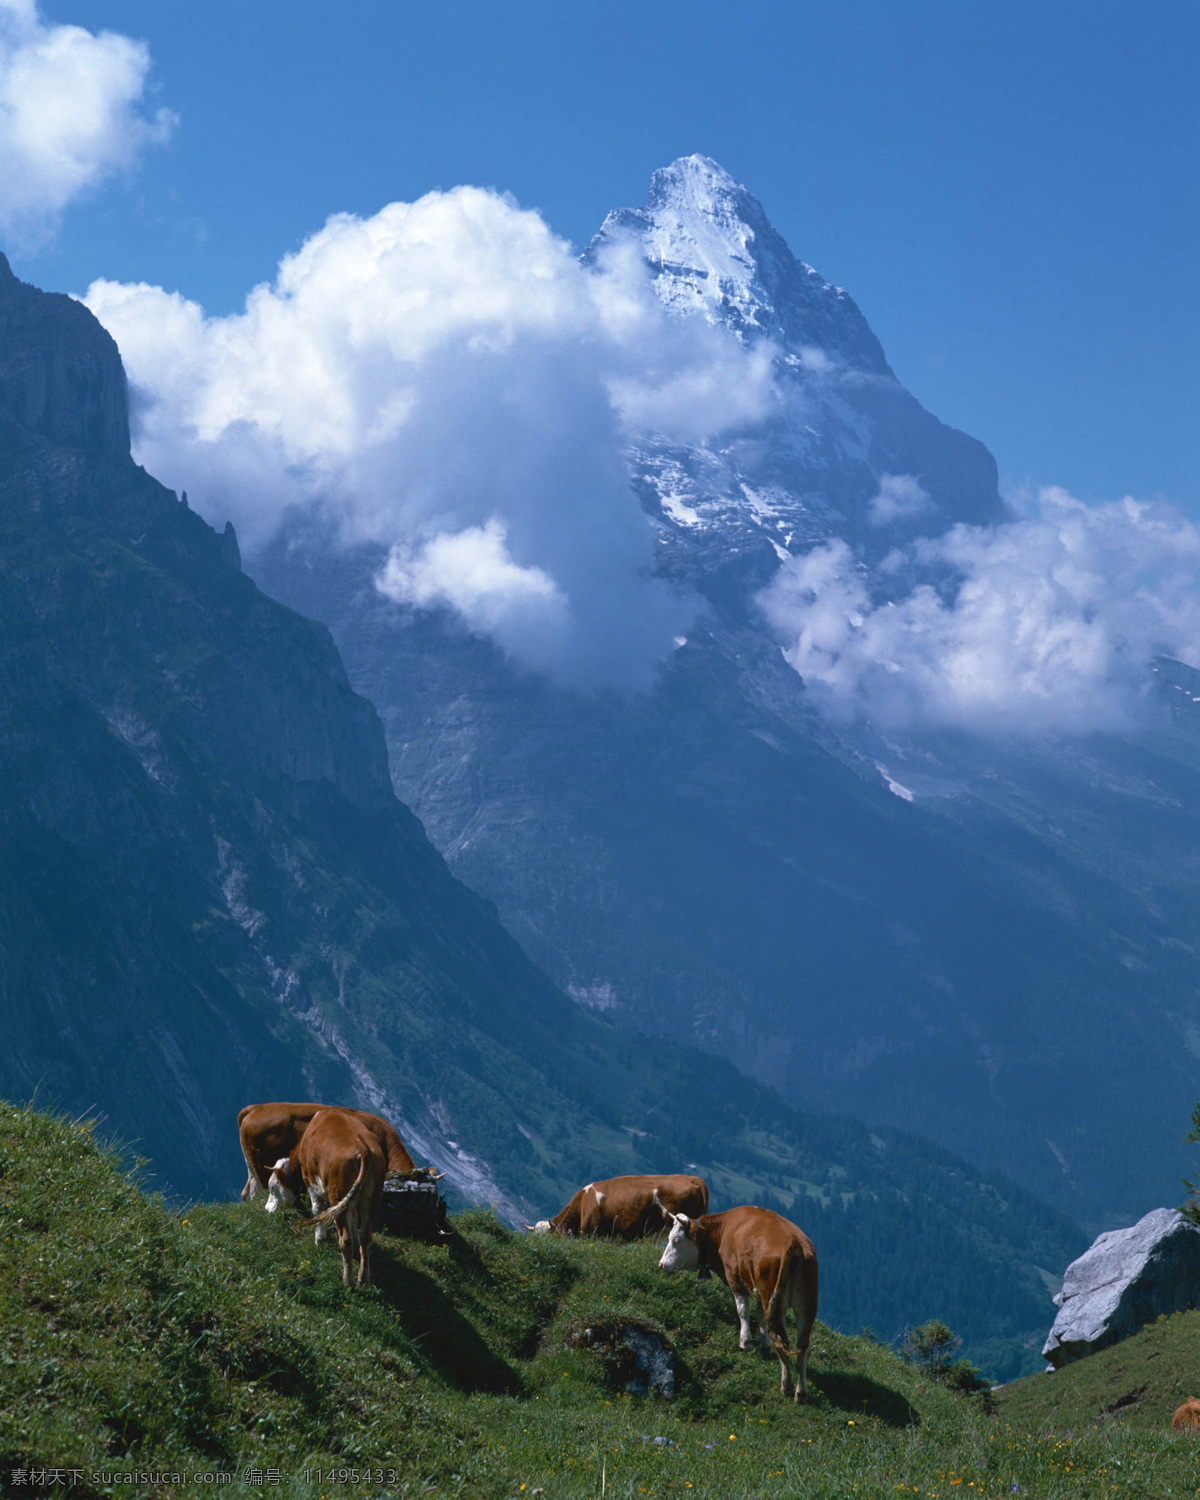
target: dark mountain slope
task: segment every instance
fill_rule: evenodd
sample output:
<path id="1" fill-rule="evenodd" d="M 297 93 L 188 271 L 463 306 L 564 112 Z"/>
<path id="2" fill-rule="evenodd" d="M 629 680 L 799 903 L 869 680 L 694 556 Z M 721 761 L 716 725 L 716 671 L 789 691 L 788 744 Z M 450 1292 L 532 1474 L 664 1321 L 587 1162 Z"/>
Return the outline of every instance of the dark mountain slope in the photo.
<path id="1" fill-rule="evenodd" d="M 1184 1165 L 1180 1143 L 1195 1067 L 1181 1030 L 1192 1019 L 1195 933 L 1163 899 L 1176 876 L 1162 867 L 1158 901 L 1130 898 L 1128 881 L 1163 823 L 1174 818 L 1181 851 L 1192 827 L 1153 793 L 1098 786 L 1049 750 L 1040 766 L 1025 757 L 982 756 L 957 786 L 941 760 L 939 795 L 911 803 L 892 793 L 871 758 L 847 752 L 806 708 L 794 674 L 762 639 L 711 619 L 693 631 L 646 700 L 584 699 L 523 676 L 448 620 L 369 598 L 369 585 L 354 592 L 355 612 L 329 611 L 357 685 L 382 707 L 398 791 L 413 804 L 459 875 L 490 895 L 525 948 L 576 999 L 622 1026 L 699 1042 L 801 1103 L 844 1109 L 871 1120 L 921 1128 L 1102 1225 L 1174 1193 Z M 323 565 L 306 576 L 291 548 L 287 596 L 322 611 L 336 583 Z M 892 774 L 907 783 L 913 765 L 890 755 Z M 1048 832 L 1062 820 L 1077 825 L 1069 839 Z M 1191 770 L 1173 773 L 1189 803 Z"/>
<path id="2" fill-rule="evenodd" d="M 1099 1229 L 1130 1221 L 1177 1194 L 1200 1049 L 1200 866 L 1200 697 L 1159 667 L 1171 710 L 1152 733 L 1015 741 L 828 725 L 783 657 L 755 597 L 787 559 L 828 540 L 849 543 L 864 570 L 891 548 L 956 524 L 1003 522 L 994 461 L 980 443 L 937 422 L 898 382 L 853 300 L 792 255 L 753 197 L 709 159 L 691 156 L 653 175 L 648 206 L 612 213 L 586 256 L 631 236 L 670 315 L 709 321 L 747 342 L 770 338 L 778 405 L 768 423 L 691 447 L 648 441 L 628 454 L 635 487 L 656 540 L 658 573 L 698 601 L 697 618 L 644 697 L 582 695 L 532 679 L 446 612 L 401 607 L 376 589 L 384 549 L 336 550 L 318 522 L 304 516 L 249 566 L 267 591 L 331 625 L 354 685 L 374 702 L 385 724 L 394 783 L 459 877 L 496 901 L 505 924 L 558 984 L 626 1029 L 707 1046 L 796 1100 L 927 1133 L 1018 1180 Z M 897 476 L 913 487 L 914 507 L 881 514 L 875 503 Z"/>
<path id="3" fill-rule="evenodd" d="M 152 1159 L 158 1182 L 182 1194 L 231 1195 L 243 1181 L 233 1117 L 247 1100 L 315 1094 L 374 1106 L 395 1118 L 417 1154 L 445 1166 L 462 1194 L 526 1214 L 556 1207 L 581 1180 L 609 1172 L 699 1164 L 724 1203 L 756 1197 L 793 1210 L 828 1247 L 825 1311 L 836 1321 L 890 1325 L 945 1310 L 997 1369 L 1019 1368 L 1050 1317 L 1038 1268 L 1057 1268 L 1081 1248 L 1078 1229 L 1016 1188 L 920 1141 L 826 1114 L 799 1112 L 714 1057 L 630 1038 L 562 996 L 501 925 L 494 908 L 456 880 L 389 785 L 382 728 L 371 706 L 352 692 L 327 630 L 266 598 L 241 571 L 233 531 L 218 534 L 128 459 L 121 369 L 112 342 L 76 304 L 22 287 L 0 264 L 0 625 L 0 1093 L 104 1114 L 110 1128 Z M 904 1275 L 877 1275 L 881 1245 L 903 1257 Z"/>
<path id="4" fill-rule="evenodd" d="M 561 1018 L 576 1016 L 503 931 L 490 908 L 450 877 L 415 820 L 391 793 L 380 726 L 370 706 L 351 692 L 327 631 L 266 599 L 240 570 L 232 531 L 220 536 L 118 451 L 125 426 L 122 377 L 115 347 L 89 316 L 67 298 L 44 298 L 9 277 L 1 284 L 9 409 L 3 416 L 0 600 L 4 601 L 4 991 L 10 1030 L 3 1087 L 103 1107 L 119 1130 L 139 1138 L 180 1191 L 222 1191 L 236 1174 L 232 1114 L 249 1098 L 308 1092 L 391 1096 L 414 1136 L 435 1151 L 442 1132 L 483 1140 L 489 1114 L 532 1156 L 502 1096 L 513 1087 L 544 1097 L 548 1085 L 529 1060 L 565 1064 Z M 85 413 L 72 425 L 58 396 L 38 403 L 64 365 Z M 459 1179 L 502 1197 L 486 1170 L 464 1158 Z M 478 1057 L 473 1087 L 465 1088 L 455 1042 Z M 539 1199 L 545 1182 L 535 1171 L 516 1189 Z M 94 447 L 72 447 L 53 438 L 97 438 Z"/>

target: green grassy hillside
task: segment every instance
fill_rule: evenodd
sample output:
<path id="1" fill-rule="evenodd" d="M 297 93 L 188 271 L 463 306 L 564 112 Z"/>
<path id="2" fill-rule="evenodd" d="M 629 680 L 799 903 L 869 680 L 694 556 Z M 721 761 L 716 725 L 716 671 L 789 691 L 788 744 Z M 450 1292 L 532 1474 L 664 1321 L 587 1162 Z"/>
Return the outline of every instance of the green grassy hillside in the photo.
<path id="1" fill-rule="evenodd" d="M 231 1474 L 225 1493 L 324 1496 L 359 1494 L 585 1497 L 801 1495 L 833 1500 L 888 1496 L 1180 1496 L 1197 1492 L 1197 1448 L 1157 1424 L 1108 1422 L 1067 1431 L 1053 1426 L 1045 1410 L 1019 1416 L 1022 1386 L 1002 1393 L 999 1418 L 983 1399 L 955 1396 L 881 1346 L 817 1327 L 810 1373 L 812 1400 L 802 1409 L 780 1399 L 775 1359 L 737 1352 L 732 1302 L 723 1286 L 658 1272 L 656 1247 L 577 1243 L 513 1234 L 487 1212 L 457 1215 L 449 1248 L 379 1238 L 375 1288 L 345 1293 L 336 1251 L 252 1205 L 205 1205 L 177 1212 L 139 1190 L 86 1126 L 0 1105 L 0 1488 L 38 1494 L 22 1477 L 60 1469 L 80 1496 L 180 1493 L 170 1475 Z M 608 1334 L 630 1323 L 662 1337 L 674 1352 L 678 1393 L 672 1401 L 631 1393 L 631 1354 Z"/>
<path id="2" fill-rule="evenodd" d="M 1200 1310 L 1161 1317 L 1134 1336 L 1050 1375 L 1030 1376 L 997 1391 L 998 1408 L 1007 1420 L 1054 1431 L 1078 1431 L 1092 1426 L 1119 1425 L 1133 1432 L 1153 1434 L 1169 1423 L 1174 1410 L 1187 1398 L 1200 1396 Z M 1200 1457 L 1197 1453 L 1197 1483 L 1200 1487 Z"/>

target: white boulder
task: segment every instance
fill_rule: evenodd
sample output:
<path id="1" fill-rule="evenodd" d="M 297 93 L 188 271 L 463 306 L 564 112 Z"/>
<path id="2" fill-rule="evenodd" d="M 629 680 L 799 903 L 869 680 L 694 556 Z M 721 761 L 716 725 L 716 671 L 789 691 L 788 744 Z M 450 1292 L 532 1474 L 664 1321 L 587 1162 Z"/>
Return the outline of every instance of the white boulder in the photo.
<path id="1" fill-rule="evenodd" d="M 1053 1299 L 1060 1309 L 1042 1352 L 1054 1369 L 1131 1335 L 1159 1316 L 1200 1306 L 1200 1229 L 1176 1209 L 1161 1208 L 1151 1211 L 1134 1226 L 1101 1234 L 1087 1251 L 1067 1268 L 1062 1289 Z"/>

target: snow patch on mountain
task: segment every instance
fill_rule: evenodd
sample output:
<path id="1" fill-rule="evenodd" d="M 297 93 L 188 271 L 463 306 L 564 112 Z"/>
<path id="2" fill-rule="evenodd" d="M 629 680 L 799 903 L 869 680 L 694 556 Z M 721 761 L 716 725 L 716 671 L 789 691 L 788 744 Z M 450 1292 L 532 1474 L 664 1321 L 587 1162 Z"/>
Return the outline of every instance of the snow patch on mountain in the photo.
<path id="1" fill-rule="evenodd" d="M 798 260 L 770 224 L 760 202 L 713 159 L 692 154 L 652 174 L 647 207 L 611 212 L 584 257 L 595 260 L 603 246 L 632 234 L 639 242 L 657 295 L 667 308 L 679 316 L 698 314 L 750 341 L 763 337 L 777 341 L 811 371 L 825 372 L 837 362 L 874 374 L 891 376 L 882 349 L 854 303 L 842 289 L 831 285 L 812 267 Z"/>
<path id="2" fill-rule="evenodd" d="M 219 319 L 163 288 L 95 282 L 86 302 L 119 341 L 134 392 L 136 455 L 219 526 L 232 515 L 252 573 L 254 554 L 306 521 L 342 547 L 381 546 L 391 561 L 376 577 L 385 595 L 416 609 L 449 611 L 521 665 L 576 689 L 647 687 L 705 596 L 742 610 L 772 572 L 812 545 L 840 538 L 877 560 L 893 546 L 965 522 L 1002 519 L 993 461 L 980 444 L 939 424 L 897 383 L 865 318 L 848 295 L 793 255 L 756 198 L 709 157 L 687 156 L 653 174 L 646 207 L 616 210 L 578 261 L 540 217 L 496 193 L 465 187 L 386 207 L 369 219 L 337 214 L 280 265 L 275 283 L 254 288 L 242 313 Z"/>

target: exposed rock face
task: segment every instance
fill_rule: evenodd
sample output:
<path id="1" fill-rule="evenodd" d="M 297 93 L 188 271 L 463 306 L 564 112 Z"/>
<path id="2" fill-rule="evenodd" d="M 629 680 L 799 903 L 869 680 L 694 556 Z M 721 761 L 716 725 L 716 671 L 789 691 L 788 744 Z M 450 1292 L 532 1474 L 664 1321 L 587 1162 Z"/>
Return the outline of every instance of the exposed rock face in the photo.
<path id="1" fill-rule="evenodd" d="M 1101 1234 L 1086 1253 L 1068 1267 L 1062 1289 L 1054 1299 L 1060 1310 L 1042 1352 L 1055 1369 L 1122 1340 L 1156 1318 L 1200 1306 L 1200 1229 L 1177 1210 L 1164 1208 L 1151 1211 L 1134 1226 Z"/>
<path id="2" fill-rule="evenodd" d="M 554 988 L 501 925 L 494 908 L 452 877 L 413 815 L 392 794 L 379 718 L 352 690 L 326 629 L 265 597 L 241 571 L 232 528 L 221 535 L 131 461 L 124 439 L 123 380 L 111 342 L 85 308 L 0 277 L 0 1095 L 105 1115 L 109 1129 L 152 1159 L 157 1183 L 187 1195 L 232 1196 L 244 1180 L 235 1112 L 252 1099 L 317 1097 L 357 1104 L 393 1118 L 416 1156 L 438 1163 L 463 1195 L 534 1219 L 598 1170 L 654 1171 L 691 1161 L 726 1193 L 778 1180 L 784 1162 L 800 1184 L 828 1184 L 832 1205 L 817 1237 L 858 1301 L 843 1300 L 843 1325 L 895 1326 L 910 1299 L 937 1304 L 969 1335 L 977 1285 L 1004 1287 L 1001 1333 L 1017 1347 L 1040 1322 L 1044 1294 L 1034 1266 L 1063 1263 L 1083 1245 L 1081 1234 L 1018 1190 L 912 1138 L 871 1133 L 843 1117 L 802 1115 L 719 1062 L 665 1043 L 635 1044 Z M 872 1275 L 873 1247 L 884 1242 L 913 1272 L 915 1289 Z M 954 1248 L 961 1298 L 947 1284 L 947 1261 L 927 1264 L 928 1240 Z M 986 1338 L 998 1327 L 994 1302 L 974 1324 Z M 650 1379 L 628 1347 L 631 1376 Z M 927 1205 L 915 1218 L 902 1193 Z"/>
<path id="3" fill-rule="evenodd" d="M 81 304 L 66 295 L 45 293 L 16 279 L 5 256 L 0 252 L 0 407 L 22 426 L 54 442 L 117 460 L 128 459 L 129 433 L 126 380 L 116 343 Z"/>
<path id="4" fill-rule="evenodd" d="M 813 267 L 798 260 L 769 221 L 759 200 L 711 158 L 692 154 L 652 173 L 646 207 L 613 210 L 584 256 L 593 260 L 605 244 L 623 234 L 633 234 L 642 242 L 657 295 L 672 311 L 696 312 L 749 338 L 766 334 L 785 349 L 818 348 L 865 373 L 893 378 L 882 348 L 859 309 L 845 291 L 826 282 Z"/>
<path id="5" fill-rule="evenodd" d="M 618 1320 L 614 1322 L 592 1325 L 567 1335 L 565 1342 L 568 1348 L 592 1350 L 603 1353 L 609 1360 L 610 1378 L 629 1395 L 656 1395 L 671 1398 L 675 1395 L 675 1367 L 674 1354 L 659 1332 L 637 1323 Z"/>
<path id="6" fill-rule="evenodd" d="M 394 785 L 462 880 L 492 898 L 519 941 L 565 990 L 619 1025 L 699 1043 L 794 1098 L 926 1133 L 1102 1226 L 1129 1222 L 1171 1192 L 1187 1165 L 1177 1141 L 1195 1098 L 1194 956 L 1200 949 L 1196 851 L 1200 848 L 1200 675 L 1175 662 L 1156 669 L 1173 718 L 1168 734 L 1064 740 L 983 739 L 956 732 L 875 734 L 822 721 L 754 601 L 787 557 L 839 538 L 865 559 L 953 523 L 1003 520 L 994 462 L 980 443 L 941 424 L 901 387 L 853 300 L 791 254 L 755 199 L 712 161 L 692 156 L 654 175 L 648 205 L 611 214 L 587 256 L 632 236 L 667 311 L 774 343 L 778 409 L 753 440 L 723 436 L 691 448 L 648 442 L 629 456 L 635 484 L 655 533 L 659 572 L 704 605 L 646 695 L 575 694 L 531 677 L 447 611 L 399 605 L 375 588 L 387 548 L 342 549 L 314 523 L 245 564 L 267 591 L 332 627 L 355 687 L 374 702 L 386 726 Z M 886 475 L 917 479 L 930 504 L 882 523 L 872 506 Z M 927 1086 L 938 1075 L 962 1081 L 953 1091 Z"/>
<path id="7" fill-rule="evenodd" d="M 527 1054 L 547 1006 L 557 1038 L 578 1012 L 522 954 L 486 904 L 454 880 L 391 788 L 381 724 L 370 704 L 353 692 L 327 629 L 266 598 L 243 572 L 232 527 L 219 534 L 130 459 L 124 373 L 114 341 L 82 305 L 22 283 L 0 262 L 0 851 L 0 1094 L 105 1115 L 110 1129 L 153 1159 L 159 1184 L 192 1196 L 234 1191 L 240 1171 L 235 1112 L 252 1099 L 315 1096 L 360 1104 L 394 1118 L 418 1155 L 439 1162 L 462 1192 L 508 1207 L 562 1191 L 553 1169 L 547 1187 L 515 1119 L 505 1090 L 517 1090 L 531 1134 L 549 1084 L 501 1039 L 519 1031 Z M 447 1135 L 463 1142 L 515 1140 L 522 1158 L 501 1188 L 484 1153 L 446 1144 Z M 471 1052 L 473 1089 L 464 1087 L 459 1051 Z"/>
<path id="8" fill-rule="evenodd" d="M 622 1330 L 623 1341 L 634 1353 L 636 1373 L 633 1383 L 638 1390 L 672 1399 L 675 1393 L 675 1371 L 673 1354 L 660 1335 L 629 1323 Z"/>
<path id="9" fill-rule="evenodd" d="M 659 531 L 660 568 L 727 610 L 739 597 L 726 576 L 731 566 L 743 593 L 748 579 L 766 583 L 782 556 L 803 552 L 814 541 L 840 535 L 873 555 L 883 556 L 903 536 L 941 531 L 950 521 L 996 522 L 1007 514 L 998 492 L 996 462 L 981 442 L 938 421 L 896 380 L 877 338 L 851 297 L 793 254 L 754 196 L 710 158 L 691 155 L 653 174 L 647 207 L 611 212 L 583 258 L 592 261 L 618 240 L 631 239 L 641 252 L 656 295 L 673 317 L 698 317 L 735 333 L 744 343 L 771 340 L 777 408 L 762 430 L 690 446 L 650 441 L 631 454 L 636 486 Z M 898 525 L 880 525 L 868 516 L 884 475 L 918 475 L 929 504 Z"/>

